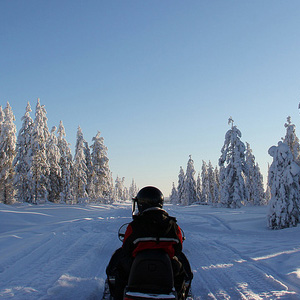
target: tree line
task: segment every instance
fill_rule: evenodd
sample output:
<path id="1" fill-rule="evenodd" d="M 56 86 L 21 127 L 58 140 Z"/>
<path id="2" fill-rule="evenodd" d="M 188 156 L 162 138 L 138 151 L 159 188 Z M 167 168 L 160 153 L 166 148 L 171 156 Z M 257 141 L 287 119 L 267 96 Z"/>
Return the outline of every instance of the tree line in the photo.
<path id="1" fill-rule="evenodd" d="M 30 114 L 32 110 L 28 101 L 25 113 L 21 120 L 22 124 L 17 136 L 15 120 L 11 106 L 8 101 L 4 111 L 0 105 L 0 203 L 11 204 L 16 201 L 35 204 L 47 202 L 72 204 L 93 201 L 105 203 L 127 199 L 136 195 L 138 189 L 133 179 L 129 189 L 124 186 L 125 178 L 117 177 L 114 183 L 109 166 L 109 160 L 107 154 L 107 148 L 104 144 L 104 140 L 99 131 L 93 138 L 90 146 L 83 136 L 82 129 L 78 126 L 74 158 L 71 152 L 70 145 L 66 139 L 65 129 L 61 120 L 58 128 L 54 127 L 49 131 L 47 124 L 47 113 L 44 105 L 41 105 L 38 98 L 35 113 L 35 119 L 31 118 Z"/>
<path id="2" fill-rule="evenodd" d="M 295 125 L 291 123 L 291 118 L 287 116 L 287 122 L 285 123 L 286 133 L 285 137 L 280 140 L 277 146 L 272 146 L 268 151 L 269 155 L 273 158 L 273 162 L 269 167 L 266 188 L 264 190 L 263 177 L 250 147 L 249 143 L 244 144 L 241 140 L 242 133 L 234 124 L 233 118 L 229 118 L 230 129 L 226 132 L 224 144 L 221 150 L 221 155 L 217 165 L 214 169 L 210 161 L 207 165 L 203 160 L 201 174 L 199 171 L 197 180 L 195 180 L 195 175 L 194 162 L 190 156 L 187 164 L 186 173 L 181 166 L 180 168 L 177 187 L 174 182 L 169 200 L 174 204 L 188 205 L 196 203 L 199 204 L 207 204 L 219 207 L 234 208 L 251 205 L 268 205 L 267 221 L 269 229 L 281 229 L 296 226 L 300 221 L 300 147 L 299 140 L 296 134 Z"/>
<path id="3" fill-rule="evenodd" d="M 194 162 L 190 154 L 185 173 L 182 167 L 180 167 L 177 187 L 173 184 L 170 201 L 175 204 L 188 205 L 196 203 L 199 204 L 207 204 L 219 207 L 238 208 L 244 205 L 265 205 L 268 201 L 268 193 L 264 191 L 263 178 L 258 164 L 256 161 L 249 143 L 244 144 L 241 140 L 241 131 L 234 125 L 234 121 L 230 118 L 228 123 L 232 125 L 225 135 L 225 141 L 221 151 L 221 155 L 218 166 L 213 167 L 210 160 L 208 164 L 202 160 L 202 168 L 198 175 L 197 180 L 195 180 L 195 173 Z"/>

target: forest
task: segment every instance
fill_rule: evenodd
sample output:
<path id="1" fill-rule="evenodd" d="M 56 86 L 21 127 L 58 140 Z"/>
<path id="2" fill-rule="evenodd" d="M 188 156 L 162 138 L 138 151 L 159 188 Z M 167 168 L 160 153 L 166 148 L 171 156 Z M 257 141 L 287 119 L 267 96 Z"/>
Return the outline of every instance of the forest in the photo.
<path id="1" fill-rule="evenodd" d="M 226 133 L 224 142 L 218 164 L 214 169 L 211 162 L 207 163 L 203 160 L 201 174 L 199 173 L 196 181 L 195 174 L 194 162 L 190 154 L 185 173 L 182 167 L 180 167 L 177 187 L 173 181 L 173 186 L 170 198 L 171 203 L 185 205 L 198 204 L 211 205 L 216 207 L 235 208 L 239 208 L 242 206 L 253 206 L 268 205 L 269 209 L 267 218 L 268 222 L 268 227 L 272 229 L 279 229 L 297 226 L 300 219 L 300 149 L 299 140 L 296 134 L 295 125 L 291 123 L 291 118 L 287 116 L 287 121 L 284 125 L 286 129 L 286 136 L 275 146 L 270 147 L 268 153 L 274 159 L 268 170 L 268 176 L 265 189 L 259 166 L 256 161 L 249 143 L 244 144 L 241 139 L 242 134 L 235 124 L 231 116 L 227 122 L 232 126 Z"/>
<path id="2" fill-rule="evenodd" d="M 114 180 L 110 170 L 106 147 L 99 131 L 92 139 L 91 145 L 85 140 L 80 126 L 78 126 L 74 157 L 67 141 L 63 122 L 49 130 L 47 123 L 47 111 L 38 98 L 35 110 L 35 119 L 31 118 L 31 107 L 28 101 L 21 127 L 17 135 L 14 114 L 8 101 L 5 109 L 0 108 L 0 203 L 11 204 L 16 201 L 37 204 L 47 202 L 73 204 L 94 202 L 99 203 L 109 203 L 130 199 L 136 195 L 138 189 L 133 178 L 129 189 L 124 186 L 125 178 L 118 177 Z M 218 166 L 213 167 L 211 163 L 202 162 L 202 169 L 196 180 L 194 162 L 190 154 L 185 173 L 181 166 L 178 177 L 178 184 L 173 183 L 170 199 L 171 203 L 177 205 L 187 205 L 198 204 L 229 208 L 239 208 L 243 206 L 252 206 L 269 205 L 268 226 L 272 229 L 278 229 L 297 226 L 300 219 L 300 146 L 293 122 L 287 117 L 285 137 L 280 140 L 277 146 L 270 147 L 269 154 L 274 160 L 269 167 L 267 182 L 265 189 L 259 166 L 249 144 L 241 140 L 242 134 L 230 116 L 228 122 L 230 129 L 226 132 L 224 144 L 221 150 Z"/>
<path id="3" fill-rule="evenodd" d="M 107 156 L 107 148 L 104 144 L 104 140 L 99 131 L 93 138 L 90 146 L 84 138 L 82 130 L 78 126 L 74 158 L 71 152 L 70 146 L 66 139 L 65 129 L 62 120 L 57 128 L 48 129 L 47 120 L 47 111 L 38 98 L 35 110 L 35 119 L 31 118 L 30 114 L 32 110 L 28 101 L 25 113 L 21 120 L 22 124 L 17 135 L 16 131 L 15 118 L 9 102 L 4 109 L 0 108 L 0 203 L 11 204 L 16 201 L 36 204 L 48 202 L 74 204 L 85 202 L 91 202 L 110 203 L 117 200 L 124 200 L 136 194 L 137 188 L 133 179 L 129 190 L 124 185 L 124 178 L 117 177 L 114 182 L 109 166 L 109 160 Z"/>

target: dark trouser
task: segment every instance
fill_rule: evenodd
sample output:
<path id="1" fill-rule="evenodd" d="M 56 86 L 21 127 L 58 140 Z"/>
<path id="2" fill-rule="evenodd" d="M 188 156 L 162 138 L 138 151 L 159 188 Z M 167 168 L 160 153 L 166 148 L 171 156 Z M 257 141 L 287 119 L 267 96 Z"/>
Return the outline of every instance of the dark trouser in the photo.
<path id="1" fill-rule="evenodd" d="M 132 258 L 125 254 L 123 250 L 123 248 L 120 248 L 116 250 L 112 256 L 110 261 L 106 269 L 106 273 L 108 277 L 108 278 L 113 277 L 115 278 L 115 283 L 112 285 L 110 280 L 108 280 L 111 296 L 116 300 L 122 300 L 123 296 L 124 290 L 127 284 L 130 270 L 132 262 Z"/>
<path id="2" fill-rule="evenodd" d="M 106 269 L 107 278 L 114 277 L 116 282 L 113 284 L 108 280 L 111 296 L 116 300 L 122 300 L 124 291 L 128 281 L 130 270 L 132 263 L 133 259 L 124 253 L 123 248 L 119 248 L 114 252 L 108 265 Z M 171 261 L 174 275 L 174 284 L 179 300 L 183 299 L 183 293 L 187 294 L 188 291 L 185 291 L 185 287 L 184 285 L 187 280 L 191 282 L 193 275 L 191 271 L 190 265 L 184 253 L 181 253 L 178 257 L 174 257 Z"/>

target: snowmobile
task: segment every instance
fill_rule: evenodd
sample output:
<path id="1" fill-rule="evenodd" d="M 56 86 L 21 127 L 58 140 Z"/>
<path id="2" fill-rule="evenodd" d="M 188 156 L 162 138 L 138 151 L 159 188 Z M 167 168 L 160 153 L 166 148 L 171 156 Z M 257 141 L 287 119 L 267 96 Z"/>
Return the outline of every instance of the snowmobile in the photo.
<path id="1" fill-rule="evenodd" d="M 177 300 L 178 298 L 174 286 L 173 270 L 171 260 L 166 252 L 160 249 L 148 249 L 140 252 L 135 257 L 131 266 L 127 285 L 124 291 L 123 300 Z M 115 283 L 115 276 L 109 276 L 105 283 L 105 291 L 102 300 L 113 300 L 114 298 L 110 295 L 109 286 L 113 286 Z M 191 281 L 186 279 L 185 286 L 185 292 L 182 299 L 192 300 L 193 298 L 191 292 Z M 123 242 L 126 229 L 128 224 L 123 224 L 118 231 L 119 240 Z M 183 240 L 185 239 L 184 232 L 182 231 Z"/>

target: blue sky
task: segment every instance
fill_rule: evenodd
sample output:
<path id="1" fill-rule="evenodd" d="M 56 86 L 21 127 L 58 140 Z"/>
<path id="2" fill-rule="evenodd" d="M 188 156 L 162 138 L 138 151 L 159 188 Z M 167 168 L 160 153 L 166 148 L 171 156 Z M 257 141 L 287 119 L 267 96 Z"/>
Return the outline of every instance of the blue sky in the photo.
<path id="1" fill-rule="evenodd" d="M 285 133 L 284 123 L 289 114 L 298 128 L 300 124 L 298 105 L 300 101 L 300 2 L 275 0 L 241 1 L 176 1 L 141 0 L 131 1 L 55 1 L 15 1 L 1 0 L 0 6 L 0 105 L 5 106 L 8 100 L 16 117 L 16 125 L 18 130 L 28 100 L 34 112 L 37 98 L 46 106 L 49 128 L 63 120 L 69 142 L 74 152 L 77 127 L 81 126 L 85 138 L 89 143 L 99 130 L 104 138 L 114 178 L 125 176 L 128 187 L 133 177 L 140 188 L 145 185 L 157 185 L 167 196 L 171 190 L 172 182 L 177 180 L 180 165 L 185 169 L 190 153 L 194 161 L 197 174 L 201 169 L 202 159 L 216 166 L 224 140 L 225 134 L 229 127 L 227 120 L 231 115 L 242 134 L 242 140 L 249 143 L 264 175 L 271 158 L 267 152 L 269 147 L 277 143 Z"/>

